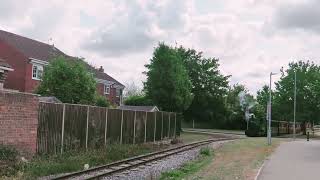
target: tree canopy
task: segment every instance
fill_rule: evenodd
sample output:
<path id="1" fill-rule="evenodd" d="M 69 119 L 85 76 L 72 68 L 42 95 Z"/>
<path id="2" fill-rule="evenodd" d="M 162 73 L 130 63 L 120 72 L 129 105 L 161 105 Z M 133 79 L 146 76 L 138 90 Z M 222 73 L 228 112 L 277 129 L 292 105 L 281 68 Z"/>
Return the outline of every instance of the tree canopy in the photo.
<path id="1" fill-rule="evenodd" d="M 87 71 L 84 64 L 81 60 L 70 60 L 61 56 L 51 60 L 49 65 L 45 69 L 41 84 L 39 86 L 36 91 L 36 93 L 46 96 L 55 96 L 60 100 L 65 103 L 72 103 L 76 104 L 79 103 L 92 104 L 95 102 L 96 94 L 96 82 L 92 74 Z"/>
<path id="2" fill-rule="evenodd" d="M 205 121 L 211 123 L 217 123 L 226 118 L 224 117 L 226 110 L 224 104 L 224 95 L 226 94 L 228 86 L 228 80 L 229 76 L 225 76 L 220 73 L 218 59 L 212 58 L 207 58 L 203 57 L 202 52 L 198 52 L 193 49 L 187 49 L 181 46 L 174 49 L 181 57 L 183 61 L 185 67 L 187 71 L 192 84 L 192 88 L 191 90 L 194 96 L 193 100 L 190 106 L 184 113 L 186 120 Z"/>
<path id="3" fill-rule="evenodd" d="M 181 112 L 188 108 L 193 98 L 191 91 L 191 83 L 181 57 L 174 49 L 169 46 L 165 45 L 164 43 L 160 43 L 158 47 L 154 51 L 150 64 L 144 65 L 148 70 L 144 73 L 147 75 L 147 80 L 144 84 L 144 88 L 146 92 L 146 96 L 150 99 L 163 110 L 170 111 L 174 111 Z"/>

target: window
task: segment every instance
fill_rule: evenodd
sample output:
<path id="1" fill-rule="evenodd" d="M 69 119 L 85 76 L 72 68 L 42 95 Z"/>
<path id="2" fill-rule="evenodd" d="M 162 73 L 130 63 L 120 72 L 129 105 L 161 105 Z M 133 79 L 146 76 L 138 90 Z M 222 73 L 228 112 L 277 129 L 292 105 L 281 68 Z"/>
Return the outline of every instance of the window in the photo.
<path id="1" fill-rule="evenodd" d="M 122 95 L 122 89 L 116 89 L 116 97 L 118 97 Z"/>
<path id="2" fill-rule="evenodd" d="M 108 85 L 104 85 L 104 94 L 110 94 L 110 86 Z"/>
<path id="3" fill-rule="evenodd" d="M 39 80 L 43 79 L 42 78 L 43 72 L 43 66 L 41 65 L 33 64 L 32 67 L 32 79 Z"/>

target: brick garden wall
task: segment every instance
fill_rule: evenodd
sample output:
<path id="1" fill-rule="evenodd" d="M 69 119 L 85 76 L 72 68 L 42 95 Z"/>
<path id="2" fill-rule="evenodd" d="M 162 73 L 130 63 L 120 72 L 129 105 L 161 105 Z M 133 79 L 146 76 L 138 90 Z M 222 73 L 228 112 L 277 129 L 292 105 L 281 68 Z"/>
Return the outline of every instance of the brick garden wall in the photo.
<path id="1" fill-rule="evenodd" d="M 0 144 L 2 144 L 15 147 L 18 150 L 25 153 L 32 154 L 36 153 L 37 143 L 37 137 L 38 115 L 38 103 L 39 105 L 38 97 L 34 95 L 16 92 L 2 91 L 0 89 Z"/>

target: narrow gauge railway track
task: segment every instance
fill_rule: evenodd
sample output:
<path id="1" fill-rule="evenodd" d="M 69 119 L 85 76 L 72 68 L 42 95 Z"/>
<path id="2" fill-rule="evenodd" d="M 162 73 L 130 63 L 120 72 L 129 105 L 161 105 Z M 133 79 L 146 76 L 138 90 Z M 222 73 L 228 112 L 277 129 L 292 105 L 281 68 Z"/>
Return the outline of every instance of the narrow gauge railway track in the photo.
<path id="1" fill-rule="evenodd" d="M 171 148 L 161 151 L 154 152 L 122 160 L 118 161 L 108 164 L 91 168 L 86 170 L 69 173 L 64 175 L 58 176 L 51 178 L 53 180 L 78 179 L 99 179 L 103 177 L 107 176 L 123 171 L 134 168 L 138 166 L 147 164 L 148 163 L 162 159 L 166 157 L 186 151 L 190 150 L 194 148 L 209 144 L 214 142 L 238 139 L 236 138 L 218 138 L 216 139 L 211 139 L 192 143 L 183 145 L 177 147 Z"/>

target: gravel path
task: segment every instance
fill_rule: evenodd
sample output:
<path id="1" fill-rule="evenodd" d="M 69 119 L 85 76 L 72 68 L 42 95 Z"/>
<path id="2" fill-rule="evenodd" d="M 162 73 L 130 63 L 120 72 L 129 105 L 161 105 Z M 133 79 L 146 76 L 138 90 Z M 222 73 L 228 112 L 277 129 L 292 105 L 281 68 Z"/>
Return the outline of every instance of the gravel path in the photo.
<path id="1" fill-rule="evenodd" d="M 191 160 L 193 160 L 198 157 L 201 147 L 197 147 L 199 148 L 192 149 L 166 158 L 155 162 L 140 166 L 134 169 L 132 169 L 118 173 L 115 174 L 104 178 L 106 180 L 138 180 L 145 179 L 149 180 L 154 179 L 158 179 L 161 175 L 161 173 L 176 169 L 180 167 L 187 162 Z M 230 141 L 229 139 L 228 141 L 226 141 L 214 142 L 205 146 L 213 147 L 211 148 L 215 149 L 219 147 L 224 143 Z"/>

